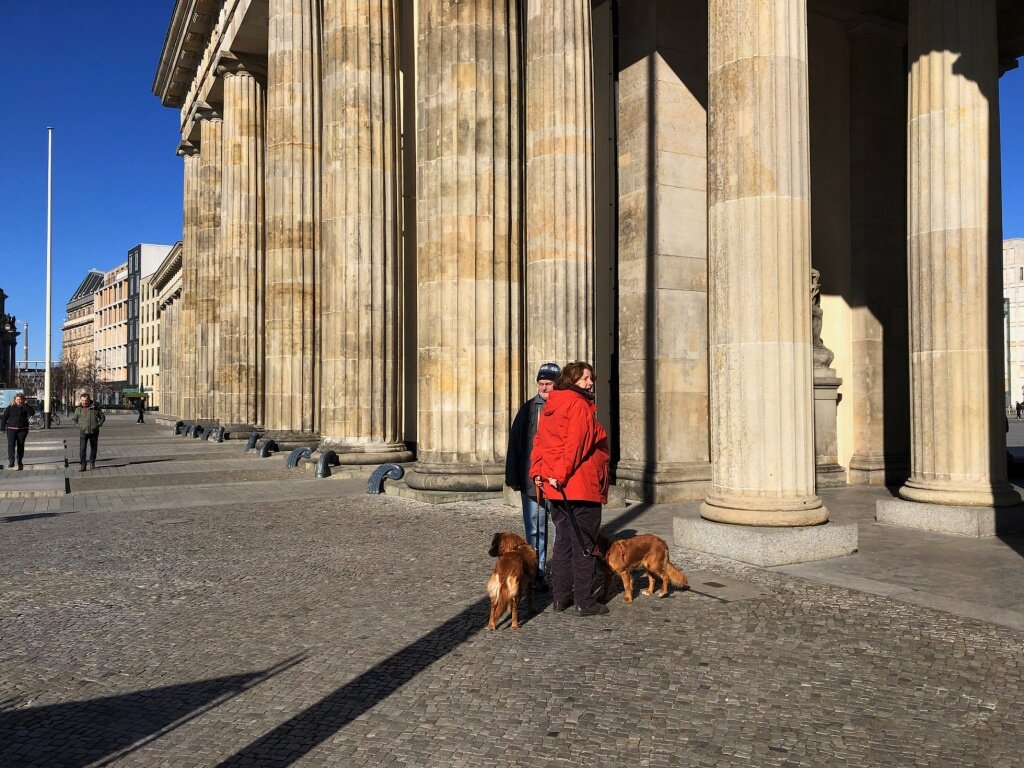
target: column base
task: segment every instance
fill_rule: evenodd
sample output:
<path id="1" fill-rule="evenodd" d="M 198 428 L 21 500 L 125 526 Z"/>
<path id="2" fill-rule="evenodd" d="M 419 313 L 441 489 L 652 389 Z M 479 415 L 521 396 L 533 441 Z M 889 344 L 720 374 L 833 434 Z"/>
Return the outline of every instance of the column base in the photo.
<path id="1" fill-rule="evenodd" d="M 828 522 L 828 511 L 817 496 L 813 496 L 799 499 L 772 499 L 753 497 L 741 497 L 709 496 L 700 508 L 701 517 L 710 521 L 741 526 L 764 527 L 794 527 L 819 525 Z"/>
<path id="2" fill-rule="evenodd" d="M 260 432 L 262 439 L 271 439 L 276 442 L 280 451 L 289 451 L 301 447 L 308 447 L 315 450 L 320 442 L 320 434 L 294 431 L 276 430 L 263 430 L 254 428 L 249 430 Z"/>
<path id="3" fill-rule="evenodd" d="M 707 496 L 711 488 L 711 462 L 658 462 L 648 463 L 642 462 L 620 461 L 615 469 L 616 485 L 622 488 L 627 499 L 647 503 L 667 503 L 699 499 Z"/>
<path id="4" fill-rule="evenodd" d="M 910 463 L 909 456 L 905 454 L 855 454 L 850 459 L 848 476 L 850 485 L 869 485 L 873 486 L 902 485 L 910 476 Z"/>
<path id="5" fill-rule="evenodd" d="M 845 468 L 837 464 L 831 464 L 816 466 L 815 476 L 817 488 L 830 488 L 844 487 L 848 486 Z"/>
<path id="6" fill-rule="evenodd" d="M 161 426 L 172 427 L 179 421 L 185 421 L 181 417 L 167 413 L 158 412 L 156 413 L 146 415 L 152 415 L 156 423 Z"/>
<path id="7" fill-rule="evenodd" d="M 997 507 L 935 504 L 895 499 L 877 500 L 875 520 L 880 524 L 906 527 L 949 534 L 973 537 L 989 537 L 1024 531 L 1024 509 L 1021 505 Z"/>
<path id="8" fill-rule="evenodd" d="M 915 480 L 911 478 L 899 490 L 900 498 L 907 501 L 946 506 L 1011 507 L 1021 504 L 1020 494 L 1008 483 L 998 483 L 968 486 L 961 486 L 950 483 L 928 483 Z"/>
<path id="9" fill-rule="evenodd" d="M 858 546 L 858 530 L 856 524 L 828 523 L 821 525 L 781 528 L 723 524 L 710 521 L 676 517 L 673 522 L 674 543 L 679 546 L 763 567 L 771 567 L 827 559 L 849 555 L 856 551 Z"/>
<path id="10" fill-rule="evenodd" d="M 332 450 L 337 454 L 339 462 L 343 465 L 377 465 L 385 463 L 406 463 L 414 460 L 414 454 L 405 443 L 374 443 L 352 444 L 339 439 L 326 438 L 321 439 L 318 451 Z"/>
<path id="11" fill-rule="evenodd" d="M 410 490 L 432 492 L 428 496 L 439 492 L 448 496 L 463 494 L 468 494 L 465 500 L 480 498 L 480 494 L 485 494 L 487 498 L 496 498 L 500 496 L 504 483 L 504 466 L 496 464 L 482 464 L 460 463 L 454 462 L 445 464 L 434 464 L 418 462 L 408 469 L 405 478 L 405 483 Z M 446 501 L 462 500 L 455 498 L 450 498 Z"/>

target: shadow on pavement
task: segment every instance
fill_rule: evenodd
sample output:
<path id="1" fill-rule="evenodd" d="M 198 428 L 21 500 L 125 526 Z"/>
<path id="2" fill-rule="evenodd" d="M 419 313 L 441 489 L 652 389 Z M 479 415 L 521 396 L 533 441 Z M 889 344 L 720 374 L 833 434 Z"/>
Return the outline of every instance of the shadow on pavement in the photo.
<path id="1" fill-rule="evenodd" d="M 489 603 L 482 598 L 430 632 L 355 678 L 297 715 L 258 739 L 221 763 L 217 767 L 258 765 L 262 768 L 283 768 L 290 765 L 336 733 L 357 717 L 388 697 L 429 666 L 438 661 L 485 627 Z"/>
<path id="2" fill-rule="evenodd" d="M 66 514 L 72 514 L 67 512 L 49 512 L 47 513 L 35 513 L 19 515 L 13 515 L 0 518 L 0 523 L 12 523 L 60 516 Z"/>
<path id="3" fill-rule="evenodd" d="M 306 658 L 303 652 L 263 671 L 212 679 L 95 699 L 22 709 L 10 709 L 11 700 L 4 701 L 5 711 L 0 711 L 0 765 L 9 766 L 20 765 L 59 766 L 70 768 L 91 765 L 102 766 L 122 757 L 245 691 L 300 663 Z"/>

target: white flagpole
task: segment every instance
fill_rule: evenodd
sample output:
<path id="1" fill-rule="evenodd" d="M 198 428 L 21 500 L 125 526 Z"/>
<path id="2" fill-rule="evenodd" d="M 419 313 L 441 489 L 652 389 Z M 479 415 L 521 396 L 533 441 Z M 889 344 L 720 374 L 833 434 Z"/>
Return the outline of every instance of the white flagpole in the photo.
<path id="1" fill-rule="evenodd" d="M 50 428 L 51 396 L 51 278 L 52 234 L 52 150 L 53 128 L 48 126 L 48 165 L 47 188 L 47 219 L 46 252 L 46 290 L 45 309 L 46 313 L 45 328 L 46 343 L 45 358 L 44 415 L 45 427 Z"/>

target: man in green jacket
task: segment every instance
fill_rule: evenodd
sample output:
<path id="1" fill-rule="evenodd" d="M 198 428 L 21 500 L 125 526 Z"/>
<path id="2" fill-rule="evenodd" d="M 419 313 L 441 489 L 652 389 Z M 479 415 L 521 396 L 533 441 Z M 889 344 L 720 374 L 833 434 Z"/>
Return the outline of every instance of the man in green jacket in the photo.
<path id="1" fill-rule="evenodd" d="M 105 420 L 105 415 L 98 406 L 94 405 L 90 397 L 86 394 L 81 394 L 80 403 L 74 412 L 73 420 L 80 428 L 80 471 L 86 471 L 87 467 L 86 458 L 86 447 L 90 448 L 89 455 L 88 468 L 94 471 L 98 444 L 99 431 Z"/>

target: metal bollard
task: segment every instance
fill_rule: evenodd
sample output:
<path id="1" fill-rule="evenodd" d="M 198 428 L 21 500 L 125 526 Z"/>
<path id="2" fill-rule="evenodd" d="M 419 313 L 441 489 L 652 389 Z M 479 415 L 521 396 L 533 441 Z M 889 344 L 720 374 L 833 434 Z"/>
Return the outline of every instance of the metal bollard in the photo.
<path id="1" fill-rule="evenodd" d="M 185 427 L 185 423 L 182 421 L 177 421 L 173 428 L 173 435 L 180 435 Z"/>
<path id="2" fill-rule="evenodd" d="M 278 447 L 276 443 L 273 439 L 268 439 L 259 446 L 258 453 L 258 458 L 266 458 L 271 455 L 271 451 L 276 452 L 278 451 Z"/>
<path id="3" fill-rule="evenodd" d="M 302 447 L 292 450 L 287 461 L 287 468 L 294 468 L 298 466 L 299 460 L 304 458 L 307 459 L 311 458 L 312 449 L 308 447 Z"/>
<path id="4" fill-rule="evenodd" d="M 398 480 L 404 477 L 405 472 L 404 468 L 396 464 L 382 464 L 372 472 L 368 482 L 367 494 L 379 494 L 383 493 L 384 482 L 389 478 L 394 480 Z"/>
<path id="5" fill-rule="evenodd" d="M 225 429 L 222 425 L 214 430 L 214 441 L 217 443 L 221 443 L 224 441 Z"/>
<path id="6" fill-rule="evenodd" d="M 256 432 L 252 432 L 249 436 L 248 441 L 246 445 L 246 451 L 252 450 L 255 448 L 258 441 L 260 437 L 260 433 Z"/>
<path id="7" fill-rule="evenodd" d="M 317 465 L 315 477 L 319 479 L 331 476 L 330 466 L 336 466 L 340 464 L 337 454 L 332 450 L 326 450 L 321 453 Z"/>

